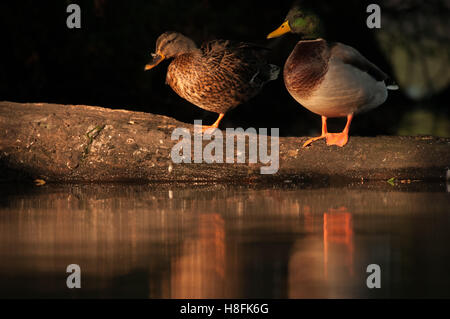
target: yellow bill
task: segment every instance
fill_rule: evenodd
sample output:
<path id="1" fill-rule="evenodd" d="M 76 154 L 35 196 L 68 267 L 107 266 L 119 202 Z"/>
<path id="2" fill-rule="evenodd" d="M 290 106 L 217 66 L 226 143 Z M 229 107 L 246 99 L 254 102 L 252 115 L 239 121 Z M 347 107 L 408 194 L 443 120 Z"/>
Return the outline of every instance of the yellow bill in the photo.
<path id="1" fill-rule="evenodd" d="M 281 26 L 274 31 L 268 34 L 267 39 L 278 37 L 282 35 L 291 31 L 291 29 L 287 20 L 281 25 Z"/>

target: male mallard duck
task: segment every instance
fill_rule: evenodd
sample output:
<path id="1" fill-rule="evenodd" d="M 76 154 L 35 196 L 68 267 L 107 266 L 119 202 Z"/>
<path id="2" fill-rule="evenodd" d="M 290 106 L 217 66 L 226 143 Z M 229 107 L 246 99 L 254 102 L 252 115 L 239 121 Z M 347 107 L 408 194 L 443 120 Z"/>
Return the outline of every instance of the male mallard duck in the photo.
<path id="1" fill-rule="evenodd" d="M 353 48 L 338 42 L 334 43 L 318 38 L 322 33 L 322 27 L 319 17 L 310 9 L 301 10 L 298 6 L 294 6 L 289 12 L 284 23 L 277 29 L 268 35 L 267 38 L 274 38 L 290 32 L 302 35 L 303 40 L 298 42 L 286 61 L 284 68 L 284 80 L 286 88 L 295 100 L 311 111 L 322 116 L 322 134 L 306 141 L 302 146 L 305 147 L 316 140 L 325 138 L 328 145 L 344 146 L 347 142 L 350 125 L 354 114 L 372 109 L 382 104 L 387 98 L 387 89 L 399 89 L 396 85 L 386 86 L 387 75 Z M 342 133 L 328 133 L 326 120 L 330 117 L 347 117 L 347 123 Z"/>
<path id="2" fill-rule="evenodd" d="M 279 71 L 279 67 L 266 63 L 261 54 L 266 48 L 242 42 L 238 43 L 222 40 L 215 40 L 206 43 L 199 49 L 191 39 L 177 32 L 164 32 L 156 41 L 156 51 L 151 62 L 145 66 L 145 70 L 151 69 L 165 59 L 174 58 L 168 67 L 166 82 L 178 95 L 197 106 L 208 111 L 219 113 L 219 117 L 213 125 L 203 127 L 203 131 L 209 128 L 217 128 L 221 120 L 226 112 L 251 98 L 260 92 L 264 84 L 277 78 Z"/>

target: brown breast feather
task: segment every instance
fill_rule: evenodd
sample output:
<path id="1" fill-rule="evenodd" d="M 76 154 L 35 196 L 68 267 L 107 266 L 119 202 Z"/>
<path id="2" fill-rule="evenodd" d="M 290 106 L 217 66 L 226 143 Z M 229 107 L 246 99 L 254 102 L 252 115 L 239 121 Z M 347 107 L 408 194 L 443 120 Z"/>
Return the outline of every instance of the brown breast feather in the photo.
<path id="1" fill-rule="evenodd" d="M 323 80 L 328 68 L 328 61 L 330 56 L 330 52 L 326 41 L 322 39 L 310 41 L 299 41 L 285 63 L 284 70 L 284 78 L 285 84 L 289 92 L 299 98 L 306 98 L 312 94 L 318 87 Z"/>

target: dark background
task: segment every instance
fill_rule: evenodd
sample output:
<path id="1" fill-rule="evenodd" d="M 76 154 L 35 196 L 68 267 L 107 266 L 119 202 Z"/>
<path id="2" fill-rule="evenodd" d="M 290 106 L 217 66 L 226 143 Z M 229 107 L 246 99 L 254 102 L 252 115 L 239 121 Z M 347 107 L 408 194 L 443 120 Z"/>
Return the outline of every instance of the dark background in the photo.
<path id="1" fill-rule="evenodd" d="M 266 41 L 266 36 L 283 22 L 293 1 L 276 1 L 268 2 L 235 0 L 219 1 L 151 0 L 116 1 L 110 0 L 59 1 L 23 1 L 2 1 L 0 5 L 0 29 L 2 33 L 2 57 L 0 61 L 0 100 L 24 102 L 46 102 L 66 104 L 84 104 L 141 111 L 167 115 L 188 123 L 201 118 L 207 125 L 215 121 L 217 115 L 203 110 L 178 97 L 165 83 L 167 60 L 151 71 L 144 72 L 144 66 L 154 51 L 156 38 L 166 30 L 179 31 L 190 37 L 199 45 L 204 41 L 219 38 L 258 43 L 271 48 L 268 60 L 281 67 L 299 38 L 292 34 Z M 381 31 L 366 28 L 366 8 L 369 3 L 378 3 L 382 10 L 382 30 L 391 30 L 390 42 L 404 45 L 406 52 L 422 63 L 426 56 L 444 52 L 449 56 L 448 27 L 450 1 L 318 1 L 325 26 L 327 39 L 342 42 L 352 46 L 399 82 L 401 90 L 392 92 L 385 103 L 371 112 L 359 115 L 353 123 L 351 131 L 353 135 L 406 134 L 427 134 L 450 136 L 448 111 L 449 89 L 448 83 L 438 89 L 433 86 L 434 80 L 424 63 L 423 69 L 427 90 L 419 97 L 407 93 L 415 88 L 402 87 L 393 68 L 393 60 L 381 48 L 376 33 Z M 229 112 L 222 122 L 221 127 L 280 127 L 280 135 L 302 135 L 319 133 L 321 118 L 302 107 L 288 94 L 281 78 L 268 84 L 257 97 Z M 81 29 L 68 29 L 66 8 L 72 2 L 81 6 Z M 439 43 L 439 48 L 419 50 L 423 39 L 430 39 Z M 330 130 L 341 130 L 344 120 L 336 119 L 331 121 Z M 448 59 L 442 65 L 442 77 L 448 77 Z"/>

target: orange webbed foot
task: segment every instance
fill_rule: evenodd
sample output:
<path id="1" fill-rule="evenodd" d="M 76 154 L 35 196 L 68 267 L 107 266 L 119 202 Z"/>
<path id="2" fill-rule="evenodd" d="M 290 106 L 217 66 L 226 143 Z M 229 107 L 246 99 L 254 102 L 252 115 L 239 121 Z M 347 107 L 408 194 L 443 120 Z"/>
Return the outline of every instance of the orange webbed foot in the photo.
<path id="1" fill-rule="evenodd" d="M 348 134 L 347 134 L 343 132 L 341 133 L 327 133 L 324 135 L 308 139 L 303 145 L 303 147 L 307 147 L 308 146 L 313 142 L 317 140 L 325 138 L 328 146 L 335 145 L 342 147 L 347 144 L 348 140 Z"/>
<path id="2" fill-rule="evenodd" d="M 354 114 L 349 114 L 347 117 L 347 121 L 346 125 L 344 129 L 341 133 L 328 133 L 327 128 L 327 122 L 326 124 L 327 118 L 322 115 L 322 132 L 321 136 L 308 139 L 303 145 L 303 147 L 310 145 L 314 141 L 325 138 L 328 145 L 336 145 L 342 147 L 347 144 L 350 125 Z"/>
<path id="3" fill-rule="evenodd" d="M 207 133 L 213 133 L 215 129 L 217 129 L 219 126 L 220 121 L 221 121 L 224 116 L 224 113 L 221 113 L 216 121 L 216 122 L 209 126 L 202 126 L 202 133 L 205 133 L 205 131 L 210 130 L 210 131 Z M 213 129 L 211 130 L 209 129 Z"/>
<path id="4" fill-rule="evenodd" d="M 328 145 L 336 145 L 340 147 L 342 147 L 347 144 L 348 140 L 348 134 L 344 132 L 340 132 L 342 133 L 328 133 L 326 138 L 327 144 Z"/>
<path id="5" fill-rule="evenodd" d="M 302 147 L 304 148 L 308 146 L 313 142 L 317 140 L 322 139 L 327 137 L 327 135 L 320 135 L 322 136 L 314 137 L 309 139 L 304 143 Z"/>
<path id="6" fill-rule="evenodd" d="M 215 132 L 213 131 L 216 129 L 218 129 L 218 126 L 211 125 L 209 126 L 202 126 L 202 133 L 204 133 L 209 130 L 208 134 L 209 133 Z"/>

